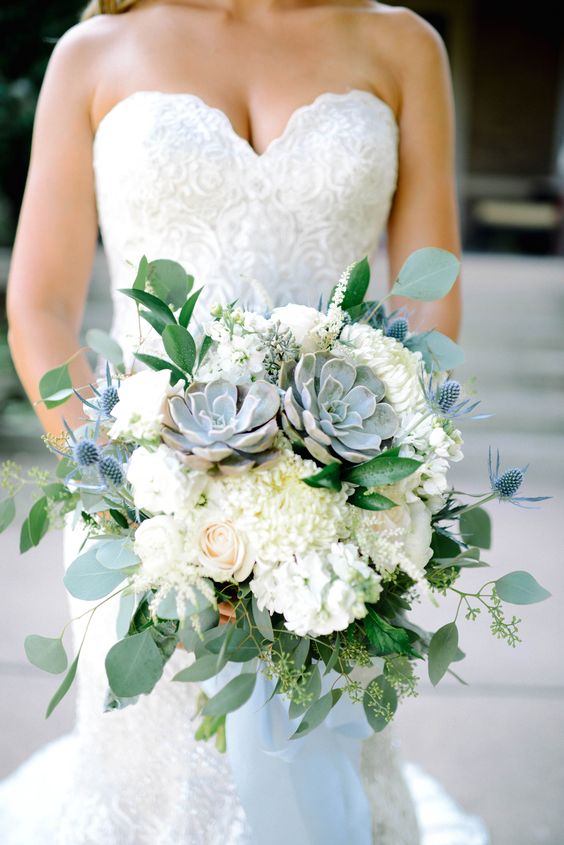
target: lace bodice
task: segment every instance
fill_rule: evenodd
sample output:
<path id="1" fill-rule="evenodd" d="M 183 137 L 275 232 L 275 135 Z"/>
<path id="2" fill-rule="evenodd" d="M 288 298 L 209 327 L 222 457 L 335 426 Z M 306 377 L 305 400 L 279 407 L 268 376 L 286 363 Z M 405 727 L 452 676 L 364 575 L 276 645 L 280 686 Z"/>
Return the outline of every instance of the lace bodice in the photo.
<path id="1" fill-rule="evenodd" d="M 327 296 L 344 268 L 352 261 L 374 253 L 386 220 L 396 184 L 398 127 L 391 107 L 371 92 L 354 88 L 344 93 L 325 93 L 293 112 L 282 134 L 260 155 L 234 130 L 228 116 L 193 94 L 138 91 L 118 102 L 100 121 L 94 138 L 93 159 L 99 219 L 114 289 L 130 286 L 140 257 L 176 259 L 205 286 L 200 308 L 222 299 L 260 307 L 293 301 L 316 305 L 320 295 Z M 138 331 L 134 304 L 119 294 L 115 296 L 114 331 L 122 340 Z M 268 302 L 262 303 L 259 286 L 266 291 Z"/>

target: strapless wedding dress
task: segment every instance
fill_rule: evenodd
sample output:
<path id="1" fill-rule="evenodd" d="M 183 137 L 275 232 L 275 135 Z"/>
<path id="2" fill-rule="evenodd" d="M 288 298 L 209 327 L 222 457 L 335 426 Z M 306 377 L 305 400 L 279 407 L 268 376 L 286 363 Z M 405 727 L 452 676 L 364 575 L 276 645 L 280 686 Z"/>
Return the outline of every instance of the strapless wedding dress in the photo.
<path id="1" fill-rule="evenodd" d="M 396 184 L 398 161 L 398 127 L 390 106 L 369 91 L 353 89 L 343 93 L 325 93 L 294 112 L 283 133 L 260 155 L 234 130 L 227 116 L 192 94 L 139 91 L 118 102 L 101 121 L 94 138 L 93 159 L 99 220 L 115 292 L 113 332 L 129 352 L 139 331 L 134 305 L 116 289 L 130 286 L 140 257 L 176 259 L 205 286 L 199 312 L 218 299 L 266 308 L 292 301 L 316 305 L 321 295 L 325 301 L 346 264 L 365 255 L 373 257 L 390 208 Z M 212 744 L 194 741 L 197 686 L 169 682 L 172 675 L 187 663 L 186 653 L 176 651 L 155 691 L 124 710 L 102 713 L 105 693 L 104 655 L 113 641 L 115 610 L 109 602 L 96 613 L 79 662 L 77 716 L 75 731 L 39 750 L 0 785 L 0 841 L 5 845 L 269 845 L 281 842 L 274 818 L 269 835 L 256 838 L 238 794 L 237 783 L 253 777 L 253 771 L 233 771 L 228 755 L 219 754 Z M 363 741 L 357 776 L 369 802 L 373 830 L 363 832 L 362 841 L 380 845 L 486 845 L 489 839 L 481 821 L 462 812 L 437 782 L 412 765 L 400 762 L 390 728 Z M 296 835 L 291 845 L 357 845 L 358 840 L 335 832 L 327 839 L 305 833 Z M 287 791 L 281 801 L 288 818 L 308 804 L 308 794 L 294 797 Z M 75 556 L 79 537 L 65 531 L 65 563 Z M 305 761 L 321 781 L 330 775 L 321 764 L 317 769 L 313 749 Z M 278 787 L 256 781 L 256 801 L 260 804 L 262 791 Z M 88 604 L 72 600 L 73 616 L 83 611 Z"/>

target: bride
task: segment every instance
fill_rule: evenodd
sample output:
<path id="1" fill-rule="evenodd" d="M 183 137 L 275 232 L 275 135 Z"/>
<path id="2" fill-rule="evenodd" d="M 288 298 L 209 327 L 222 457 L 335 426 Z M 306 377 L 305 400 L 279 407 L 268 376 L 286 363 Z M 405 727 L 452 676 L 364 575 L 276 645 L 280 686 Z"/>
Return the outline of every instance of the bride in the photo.
<path id="1" fill-rule="evenodd" d="M 53 50 L 37 107 L 29 173 L 11 265 L 8 301 L 11 350 L 24 387 L 35 401 L 41 374 L 75 354 L 99 224 L 115 290 L 129 286 L 140 257 L 176 259 L 205 286 L 207 307 L 218 298 L 269 307 L 291 301 L 313 304 L 326 297 L 346 264 L 367 255 L 373 257 L 385 226 L 391 279 L 411 251 L 426 245 L 460 252 L 453 170 L 453 117 L 449 70 L 443 44 L 433 29 L 409 10 L 358 0 L 94 0 Z M 80 667 L 75 731 L 40 749 L 0 785 L 0 841 L 5 845 L 231 845 L 250 842 L 254 845 L 485 845 L 489 839 L 480 821 L 464 814 L 432 778 L 398 759 L 389 729 L 360 743 L 355 765 L 346 770 L 347 744 L 330 729 L 316 731 L 294 756 L 260 750 L 260 774 L 252 760 L 194 740 L 197 686 L 169 682 L 187 656 L 177 650 L 156 690 L 133 707 L 103 713 L 106 682 L 102 659 L 112 641 L 115 612 L 108 603 L 93 623 Z M 455 337 L 459 329 L 459 285 L 440 302 L 418 306 L 411 314 L 411 328 L 435 327 Z M 115 293 L 113 333 L 129 351 L 139 333 L 133 304 Z M 71 368 L 75 385 L 94 380 L 86 359 L 77 356 Z M 45 429 L 56 434 L 62 429 L 60 411 L 37 408 Z M 65 530 L 65 563 L 74 557 L 80 538 Z M 81 422 L 79 401 L 64 406 L 65 417 L 73 427 Z M 366 824 L 355 813 L 357 799 L 367 807 Z M 262 719 L 260 702 L 249 723 Z M 73 599 L 73 616 L 85 609 Z"/>

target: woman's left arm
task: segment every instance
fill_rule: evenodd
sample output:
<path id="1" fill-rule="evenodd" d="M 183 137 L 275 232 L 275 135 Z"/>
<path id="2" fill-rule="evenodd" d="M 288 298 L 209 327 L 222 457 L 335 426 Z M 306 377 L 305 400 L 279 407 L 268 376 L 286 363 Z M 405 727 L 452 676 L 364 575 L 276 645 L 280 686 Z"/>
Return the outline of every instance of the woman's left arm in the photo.
<path id="1" fill-rule="evenodd" d="M 401 22 L 401 54 L 398 60 L 397 77 L 401 100 L 399 122 L 400 137 L 398 182 L 388 223 L 388 250 L 391 285 L 394 281 L 403 263 L 412 252 L 422 247 L 441 247 L 459 256 L 461 252 L 454 157 L 454 109 L 449 62 L 443 41 L 435 30 L 418 16 L 406 11 Z M 416 302 L 393 297 L 391 308 L 403 306 L 410 312 L 410 330 L 421 331 L 435 328 L 456 340 L 460 330 L 461 314 L 460 279 L 449 294 L 436 302 Z"/>

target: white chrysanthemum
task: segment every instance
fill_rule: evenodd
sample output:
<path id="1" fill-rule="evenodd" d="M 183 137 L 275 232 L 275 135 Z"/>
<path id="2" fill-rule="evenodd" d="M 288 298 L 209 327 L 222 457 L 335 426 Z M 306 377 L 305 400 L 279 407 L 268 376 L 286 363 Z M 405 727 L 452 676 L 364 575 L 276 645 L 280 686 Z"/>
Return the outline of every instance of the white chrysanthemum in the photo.
<path id="1" fill-rule="evenodd" d="M 273 563 L 290 558 L 294 553 L 329 547 L 331 543 L 348 536 L 347 520 L 349 507 L 346 502 L 348 491 L 345 485 L 340 492 L 309 487 L 302 479 L 317 472 L 319 467 L 312 461 L 302 458 L 288 449 L 283 449 L 279 459 L 267 467 L 254 469 L 235 477 L 216 477 L 211 480 L 206 493 L 210 506 L 220 511 L 252 542 L 256 559 L 266 563 Z"/>
<path id="2" fill-rule="evenodd" d="M 386 388 L 386 399 L 398 414 L 412 412 L 423 405 L 424 397 L 419 379 L 422 358 L 420 351 L 412 352 L 395 339 L 384 335 L 382 331 L 363 324 L 351 324 L 343 328 L 339 341 L 333 348 L 333 354 L 344 358 L 356 364 L 368 365 L 383 382 Z"/>
<path id="3" fill-rule="evenodd" d="M 143 447 L 136 448 L 127 465 L 126 476 L 132 487 L 136 507 L 154 514 L 162 513 L 181 517 L 192 510 L 206 487 L 209 476 L 205 473 L 189 470 L 184 467 L 178 453 L 163 443 L 153 452 Z"/>
<path id="4" fill-rule="evenodd" d="M 166 397 L 171 392 L 169 383 L 170 373 L 165 370 L 156 372 L 151 370 L 143 370 L 122 381 L 118 389 L 119 400 L 111 412 L 115 420 L 109 431 L 110 438 L 114 439 L 120 437 L 130 438 L 137 441 L 155 441 L 159 436 L 164 416 L 164 405 Z"/>
<path id="5" fill-rule="evenodd" d="M 361 559 L 355 546 L 348 543 L 334 543 L 326 551 L 312 551 L 294 556 L 273 567 L 263 566 L 257 570 L 251 584 L 251 588 L 257 599 L 258 606 L 284 615 L 287 628 L 299 635 L 323 635 L 346 629 L 351 622 L 366 615 L 366 602 L 375 602 L 381 593 L 380 577 Z"/>

